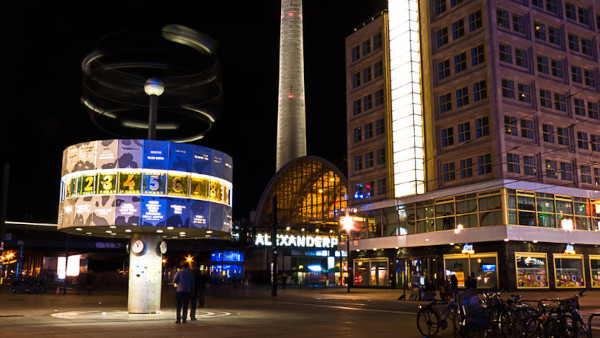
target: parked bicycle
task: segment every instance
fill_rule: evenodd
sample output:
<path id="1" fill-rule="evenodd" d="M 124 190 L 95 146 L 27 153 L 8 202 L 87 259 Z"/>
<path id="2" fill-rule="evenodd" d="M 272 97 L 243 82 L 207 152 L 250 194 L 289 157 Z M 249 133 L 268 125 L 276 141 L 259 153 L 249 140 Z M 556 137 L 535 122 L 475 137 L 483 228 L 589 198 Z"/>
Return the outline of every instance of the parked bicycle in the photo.
<path id="1" fill-rule="evenodd" d="M 417 315 L 417 326 L 420 333 L 426 337 L 433 337 L 437 335 L 439 331 L 447 328 L 451 324 L 460 335 L 461 329 L 461 323 L 462 319 L 454 299 L 452 299 L 448 302 L 439 302 L 435 300 L 426 305 L 420 305 Z M 446 305 L 440 310 L 441 305 Z"/>
<path id="2" fill-rule="evenodd" d="M 36 294 L 45 293 L 45 288 L 44 284 L 40 281 L 36 279 L 30 278 L 20 278 L 20 279 L 13 281 L 10 286 L 11 292 L 18 294 L 29 293 Z"/>

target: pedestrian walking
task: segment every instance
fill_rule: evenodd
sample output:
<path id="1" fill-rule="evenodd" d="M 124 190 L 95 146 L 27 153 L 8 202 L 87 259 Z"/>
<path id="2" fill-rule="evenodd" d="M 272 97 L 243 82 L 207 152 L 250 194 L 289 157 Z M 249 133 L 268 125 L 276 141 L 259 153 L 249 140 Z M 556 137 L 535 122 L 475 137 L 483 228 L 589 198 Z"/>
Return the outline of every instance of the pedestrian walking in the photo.
<path id="1" fill-rule="evenodd" d="M 173 280 L 177 288 L 176 294 L 177 310 L 177 318 L 176 323 L 186 323 L 187 314 L 188 310 L 188 304 L 192 295 L 194 291 L 195 285 L 193 272 L 189 268 L 189 263 L 185 262 L 182 267 L 175 275 L 174 280 Z"/>
<path id="2" fill-rule="evenodd" d="M 204 307 L 205 296 L 206 290 L 207 277 L 204 271 L 199 269 L 197 266 L 194 270 L 194 278 L 195 284 L 194 291 L 191 298 L 191 302 L 190 319 L 193 321 L 197 320 L 196 317 L 196 307 Z"/>

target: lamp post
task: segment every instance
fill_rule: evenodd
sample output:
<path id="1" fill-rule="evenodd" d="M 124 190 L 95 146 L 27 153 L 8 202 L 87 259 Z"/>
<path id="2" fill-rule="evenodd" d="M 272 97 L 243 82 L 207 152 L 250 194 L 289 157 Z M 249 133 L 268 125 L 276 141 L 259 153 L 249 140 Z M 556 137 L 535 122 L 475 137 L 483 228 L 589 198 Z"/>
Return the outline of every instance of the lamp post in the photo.
<path id="1" fill-rule="evenodd" d="M 145 82 L 144 89 L 150 100 L 149 105 L 149 119 L 148 140 L 156 140 L 156 130 L 157 112 L 158 98 L 164 91 L 164 85 L 162 81 L 158 79 L 154 78 L 150 78 Z"/>
<path id="2" fill-rule="evenodd" d="M 350 238 L 350 233 L 351 231 L 354 227 L 354 222 L 353 217 L 348 214 L 346 214 L 341 220 L 342 228 L 345 230 L 346 234 L 346 244 L 348 277 L 347 282 L 347 292 L 350 293 L 350 284 L 352 276 L 351 271 L 353 270 L 352 269 L 350 265 L 350 248 L 349 244 Z"/>

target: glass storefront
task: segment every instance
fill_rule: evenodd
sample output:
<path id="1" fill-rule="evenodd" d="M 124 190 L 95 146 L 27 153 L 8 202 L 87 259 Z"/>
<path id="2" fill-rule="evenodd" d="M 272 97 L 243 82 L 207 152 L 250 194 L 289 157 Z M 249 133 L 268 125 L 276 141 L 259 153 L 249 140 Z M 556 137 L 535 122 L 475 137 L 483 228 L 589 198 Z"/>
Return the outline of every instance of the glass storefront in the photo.
<path id="1" fill-rule="evenodd" d="M 387 287 L 389 284 L 389 264 L 387 256 L 382 258 L 372 258 L 356 259 L 353 261 L 354 267 L 354 286 L 376 286 Z"/>
<path id="2" fill-rule="evenodd" d="M 600 255 L 591 255 L 589 256 L 590 262 L 590 266 L 591 286 L 595 288 L 600 288 Z"/>
<path id="3" fill-rule="evenodd" d="M 548 278 L 547 255 L 544 253 L 538 253 L 516 252 L 515 255 L 516 264 L 517 288 L 549 288 Z"/>
<path id="4" fill-rule="evenodd" d="M 477 288 L 489 288 L 498 287 L 498 270 L 497 253 L 481 253 L 479 254 L 473 254 L 469 255 L 465 254 L 449 255 L 444 255 L 444 267 L 446 279 L 449 279 L 451 275 L 456 275 L 459 287 L 464 287 L 467 277 L 474 274 L 477 281 Z"/>
<path id="5" fill-rule="evenodd" d="M 554 254 L 555 282 L 555 286 L 558 288 L 576 288 L 585 287 L 585 279 L 584 268 L 583 255 L 579 254 Z"/>

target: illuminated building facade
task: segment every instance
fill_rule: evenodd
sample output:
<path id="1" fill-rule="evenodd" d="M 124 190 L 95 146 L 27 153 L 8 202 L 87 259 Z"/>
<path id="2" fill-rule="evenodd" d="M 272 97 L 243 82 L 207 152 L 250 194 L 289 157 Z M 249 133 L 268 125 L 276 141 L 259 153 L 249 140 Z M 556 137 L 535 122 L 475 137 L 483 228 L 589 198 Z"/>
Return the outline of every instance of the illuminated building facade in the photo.
<path id="1" fill-rule="evenodd" d="M 319 285 L 332 285 L 341 283 L 340 264 L 342 253 L 336 250 L 339 241 L 338 232 L 338 213 L 347 206 L 347 182 L 345 176 L 335 165 L 324 159 L 312 156 L 305 156 L 291 161 L 282 167 L 269 183 L 260 199 L 256 214 L 253 252 L 246 261 L 245 270 L 247 274 L 251 274 L 255 282 L 265 282 L 271 260 L 271 250 L 273 242 L 272 233 L 273 222 L 275 221 L 277 230 L 276 241 L 279 253 L 278 264 L 279 275 L 287 277 L 287 283 Z"/>
<path id="2" fill-rule="evenodd" d="M 358 240 L 351 242 L 355 285 L 404 287 L 409 283 L 423 283 L 428 277 L 441 286 L 450 274 L 456 274 L 461 284 L 472 272 L 476 275 L 479 287 L 550 289 L 600 287 L 600 207 L 600 177 L 598 91 L 600 8 L 594 1 L 528 1 L 390 0 L 388 8 L 346 38 L 349 206 L 357 208 L 354 233 Z"/>

